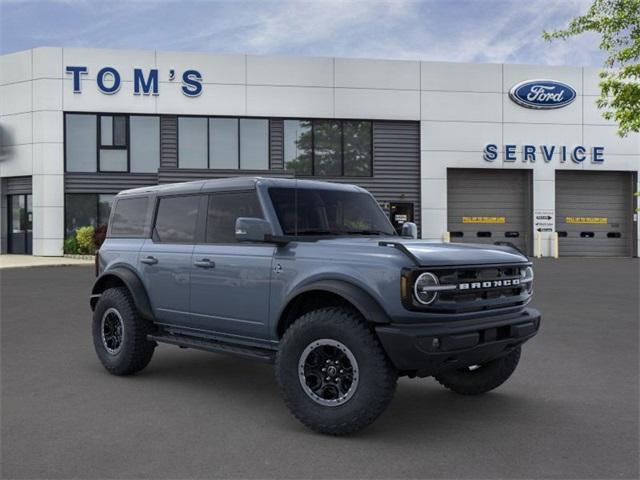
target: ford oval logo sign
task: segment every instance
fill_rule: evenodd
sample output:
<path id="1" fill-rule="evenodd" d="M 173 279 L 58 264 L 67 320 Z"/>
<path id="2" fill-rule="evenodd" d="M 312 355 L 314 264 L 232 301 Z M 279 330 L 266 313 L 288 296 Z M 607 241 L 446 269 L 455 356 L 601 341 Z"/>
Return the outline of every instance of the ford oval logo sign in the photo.
<path id="1" fill-rule="evenodd" d="M 540 79 L 541 80 L 529 80 L 513 86 L 509 93 L 511 99 L 516 103 L 526 108 L 541 109 L 557 109 L 568 105 L 574 101 L 576 97 L 576 91 L 569 85 L 557 81 Z"/>

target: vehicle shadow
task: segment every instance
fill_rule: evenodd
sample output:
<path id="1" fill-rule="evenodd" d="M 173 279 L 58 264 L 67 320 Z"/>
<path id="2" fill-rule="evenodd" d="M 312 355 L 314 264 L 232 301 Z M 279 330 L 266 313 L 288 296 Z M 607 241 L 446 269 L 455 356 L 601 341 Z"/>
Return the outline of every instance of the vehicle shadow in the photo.
<path id="1" fill-rule="evenodd" d="M 387 411 L 372 426 L 357 434 L 346 438 L 384 439 L 384 443 L 391 442 L 401 444 L 428 435 L 456 435 L 467 429 L 476 429 L 482 426 L 511 424 L 513 428 L 518 428 L 518 424 L 532 424 L 541 413 L 540 400 L 531 396 L 531 391 L 519 393 L 506 386 L 484 395 L 476 396 L 461 396 L 446 390 L 432 378 L 414 379 L 401 378 L 395 396 Z M 232 400 L 237 413 L 259 417 L 268 425 L 277 430 L 313 434 L 295 420 L 289 413 L 280 396 L 274 376 L 273 366 L 223 355 L 164 347 L 145 370 L 130 380 L 144 384 L 153 383 L 155 387 L 170 392 L 174 391 L 184 395 L 210 396 L 212 403 Z"/>

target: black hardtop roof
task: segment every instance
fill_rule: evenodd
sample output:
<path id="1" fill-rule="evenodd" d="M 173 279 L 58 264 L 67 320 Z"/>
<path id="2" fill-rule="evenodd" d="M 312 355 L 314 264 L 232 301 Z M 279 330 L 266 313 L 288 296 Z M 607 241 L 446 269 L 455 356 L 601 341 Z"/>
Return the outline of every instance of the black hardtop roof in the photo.
<path id="1" fill-rule="evenodd" d="M 252 189 L 259 185 L 264 185 L 268 187 L 293 188 L 311 188 L 333 190 L 354 191 L 360 191 L 365 192 L 365 190 L 353 184 L 346 184 L 315 180 L 300 180 L 292 178 L 250 177 L 229 177 L 231 178 L 210 179 L 142 187 L 133 189 L 125 190 L 119 193 L 118 196 L 122 196 L 152 194 L 167 195 L 197 193 L 210 191 L 229 190 Z"/>

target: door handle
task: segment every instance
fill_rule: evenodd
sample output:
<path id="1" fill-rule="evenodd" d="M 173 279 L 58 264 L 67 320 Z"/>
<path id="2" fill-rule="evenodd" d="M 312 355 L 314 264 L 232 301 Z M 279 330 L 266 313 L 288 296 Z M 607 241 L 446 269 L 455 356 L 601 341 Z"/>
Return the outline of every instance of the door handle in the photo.
<path id="1" fill-rule="evenodd" d="M 158 263 L 158 261 L 155 257 L 151 256 L 147 256 L 146 258 L 143 258 L 139 261 L 142 263 L 149 265 L 154 265 Z"/>
<path id="2" fill-rule="evenodd" d="M 212 261 L 206 258 L 196 261 L 194 261 L 193 264 L 194 266 L 202 268 L 215 268 L 215 262 Z"/>

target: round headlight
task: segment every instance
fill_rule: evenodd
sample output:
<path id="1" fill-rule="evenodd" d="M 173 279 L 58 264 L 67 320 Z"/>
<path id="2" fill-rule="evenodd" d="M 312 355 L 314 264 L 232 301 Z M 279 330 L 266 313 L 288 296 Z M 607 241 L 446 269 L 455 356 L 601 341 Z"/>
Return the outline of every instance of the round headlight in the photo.
<path id="1" fill-rule="evenodd" d="M 438 278 L 433 273 L 427 272 L 421 274 L 416 280 L 414 284 L 414 296 L 418 302 L 424 305 L 428 305 L 432 303 L 436 300 L 438 293 L 437 287 L 439 284 Z"/>

